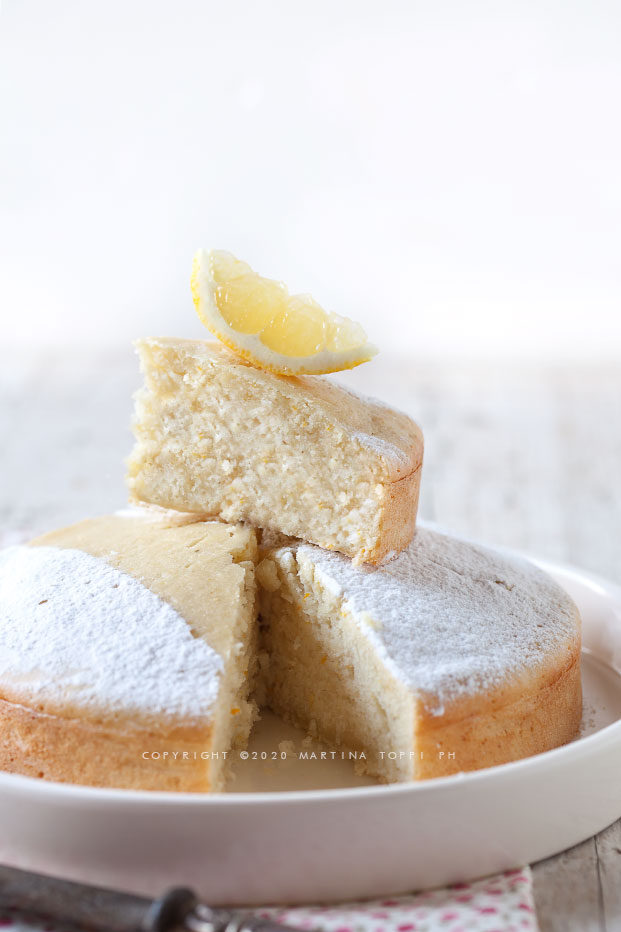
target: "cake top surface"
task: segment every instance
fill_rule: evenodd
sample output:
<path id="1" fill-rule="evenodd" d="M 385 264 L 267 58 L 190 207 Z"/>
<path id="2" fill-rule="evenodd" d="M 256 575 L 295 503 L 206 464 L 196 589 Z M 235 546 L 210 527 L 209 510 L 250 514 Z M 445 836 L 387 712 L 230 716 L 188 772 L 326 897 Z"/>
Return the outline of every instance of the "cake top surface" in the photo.
<path id="1" fill-rule="evenodd" d="M 561 587 L 527 560 L 505 554 L 423 527 L 418 527 L 410 547 L 390 562 L 378 568 L 355 566 L 343 556 L 304 543 L 296 546 L 298 565 L 307 567 L 319 583 L 342 600 L 343 610 L 349 611 L 396 677 L 424 697 L 424 704 L 430 713 L 443 714 L 447 702 L 507 683 L 509 677 L 527 676 L 544 666 L 552 653 L 575 651 L 580 637 L 580 621 L 574 604 Z"/>
<path id="2" fill-rule="evenodd" d="M 422 460 L 423 440 L 421 429 L 409 416 L 373 398 L 369 398 L 342 386 L 327 376 L 282 376 L 257 368 L 218 343 L 212 341 L 163 337 L 139 339 L 136 344 L 147 379 L 147 385 L 152 391 L 157 389 L 156 381 L 149 378 L 149 371 L 155 362 L 156 376 L 162 365 L 182 366 L 185 381 L 192 381 L 192 372 L 199 380 L 209 367 L 225 367 L 252 383 L 252 397 L 260 397 L 262 393 L 274 389 L 297 405 L 310 406 L 341 427 L 371 453 L 385 461 L 396 480 L 404 477 L 419 467 Z M 162 353 L 166 359 L 158 358 Z"/>
<path id="3" fill-rule="evenodd" d="M 74 707 L 104 718 L 130 713 L 184 723 L 208 715 L 217 697 L 223 660 L 203 639 L 195 637 L 186 621 L 174 608 L 132 576 L 81 550 L 42 546 L 12 546 L 0 552 L 0 676 L 5 694 L 14 701 L 33 701 L 52 712 Z"/>
<path id="4" fill-rule="evenodd" d="M 118 514 L 87 519 L 70 526 L 52 531 L 31 542 L 30 546 L 44 546 L 79 550 L 101 559 L 122 572 L 132 576 L 170 605 L 184 618 L 193 633 L 201 635 L 218 654 L 226 658 L 234 645 L 236 624 L 248 581 L 247 566 L 256 559 L 256 534 L 251 528 L 210 520 L 201 520 L 202 515 L 187 515 L 149 506 L 130 509 Z"/>

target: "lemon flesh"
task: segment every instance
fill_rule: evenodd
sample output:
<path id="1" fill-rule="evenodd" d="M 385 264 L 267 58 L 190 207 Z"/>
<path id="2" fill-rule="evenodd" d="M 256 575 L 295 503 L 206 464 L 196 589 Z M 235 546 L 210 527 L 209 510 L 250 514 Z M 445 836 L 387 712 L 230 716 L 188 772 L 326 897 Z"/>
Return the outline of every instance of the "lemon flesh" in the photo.
<path id="1" fill-rule="evenodd" d="M 355 322 L 325 310 L 309 295 L 291 295 L 283 283 L 257 275 L 248 265 L 227 252 L 199 250 L 193 259 L 192 292 L 198 314 L 202 322 L 224 343 L 257 366 L 282 374 L 319 374 L 351 368 L 369 360 L 377 351 L 367 340 L 364 330 Z"/>

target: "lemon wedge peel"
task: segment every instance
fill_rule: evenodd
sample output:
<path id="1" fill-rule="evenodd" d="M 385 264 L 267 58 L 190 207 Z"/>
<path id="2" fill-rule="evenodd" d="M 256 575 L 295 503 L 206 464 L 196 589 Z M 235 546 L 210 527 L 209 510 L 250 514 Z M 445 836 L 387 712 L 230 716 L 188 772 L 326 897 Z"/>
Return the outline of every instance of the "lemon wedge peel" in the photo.
<path id="1" fill-rule="evenodd" d="M 284 284 L 257 275 L 248 265 L 227 252 L 201 249 L 193 257 L 191 284 L 193 300 L 200 320 L 222 343 L 254 365 L 281 375 L 324 374 L 353 368 L 371 359 L 379 351 L 368 343 L 363 328 L 353 321 L 325 311 L 309 295 L 290 295 Z"/>

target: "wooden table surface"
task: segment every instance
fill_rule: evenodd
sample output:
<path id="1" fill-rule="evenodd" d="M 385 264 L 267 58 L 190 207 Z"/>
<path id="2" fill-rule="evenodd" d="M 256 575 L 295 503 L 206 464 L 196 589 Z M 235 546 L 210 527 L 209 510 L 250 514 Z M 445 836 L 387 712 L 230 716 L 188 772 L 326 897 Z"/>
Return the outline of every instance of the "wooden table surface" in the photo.
<path id="1" fill-rule="evenodd" d="M 502 544 L 575 565 L 621 582 L 621 366 L 416 361 L 380 356 L 370 364 L 341 377 L 341 381 L 407 410 L 421 425 L 427 438 L 420 515 L 493 544 Z M 39 531 L 118 508 L 124 501 L 123 460 L 130 448 L 131 394 L 139 383 L 135 358 L 130 349 L 116 352 L 0 353 L 0 519 L 3 529 Z M 591 840 L 534 866 L 535 892 L 539 922 L 543 932 L 595 932 L 621 930 L 621 820 Z"/>

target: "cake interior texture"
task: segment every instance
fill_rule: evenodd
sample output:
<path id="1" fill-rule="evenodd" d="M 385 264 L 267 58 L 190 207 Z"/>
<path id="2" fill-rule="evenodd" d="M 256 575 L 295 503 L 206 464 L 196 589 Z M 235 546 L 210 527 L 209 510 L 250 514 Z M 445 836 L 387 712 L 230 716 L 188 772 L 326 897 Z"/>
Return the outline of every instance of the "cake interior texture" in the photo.
<path id="1" fill-rule="evenodd" d="M 136 395 L 135 447 L 129 461 L 128 484 L 134 499 L 174 509 L 216 516 L 227 522 L 245 521 L 256 527 L 271 529 L 343 552 L 359 562 L 379 563 L 408 545 L 414 530 L 422 459 L 422 433 L 409 417 L 317 377 L 285 378 L 255 368 L 223 348 L 209 342 L 156 338 L 139 341 L 138 348 L 146 385 Z"/>
<path id="2" fill-rule="evenodd" d="M 261 678 L 262 701 L 278 715 L 318 739 L 329 748 L 339 748 L 366 755 L 355 765 L 385 782 L 408 780 L 414 776 L 410 755 L 415 728 L 415 703 L 412 695 L 385 665 L 369 640 L 365 637 L 338 595 L 322 586 L 309 566 L 299 566 L 294 552 L 287 550 L 263 560 L 258 569 L 261 591 L 261 645 L 264 659 Z M 405 751 L 405 758 L 384 753 L 390 750 Z"/>

